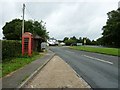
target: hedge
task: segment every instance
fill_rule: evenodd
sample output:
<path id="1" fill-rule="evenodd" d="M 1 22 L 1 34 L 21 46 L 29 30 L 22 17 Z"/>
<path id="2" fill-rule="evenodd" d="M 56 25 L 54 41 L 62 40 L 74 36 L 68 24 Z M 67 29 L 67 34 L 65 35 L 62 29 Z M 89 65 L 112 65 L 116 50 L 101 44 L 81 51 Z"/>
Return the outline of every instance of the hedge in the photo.
<path id="1" fill-rule="evenodd" d="M 21 50 L 22 46 L 20 42 L 21 41 L 9 40 L 2 40 L 2 60 L 4 61 L 8 59 L 16 57 L 20 55 L 21 55 Z"/>

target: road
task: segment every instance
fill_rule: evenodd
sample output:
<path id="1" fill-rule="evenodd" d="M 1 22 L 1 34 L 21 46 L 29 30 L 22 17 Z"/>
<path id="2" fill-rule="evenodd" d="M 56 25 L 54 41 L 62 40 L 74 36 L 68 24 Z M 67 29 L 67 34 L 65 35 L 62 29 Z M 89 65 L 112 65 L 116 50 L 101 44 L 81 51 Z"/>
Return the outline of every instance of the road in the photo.
<path id="1" fill-rule="evenodd" d="M 54 52 L 69 64 L 83 79 L 93 88 L 118 88 L 118 57 L 114 56 L 107 55 L 95 53 L 88 52 L 75 50 L 70 49 L 66 47 L 50 47 L 50 51 L 51 50 Z"/>

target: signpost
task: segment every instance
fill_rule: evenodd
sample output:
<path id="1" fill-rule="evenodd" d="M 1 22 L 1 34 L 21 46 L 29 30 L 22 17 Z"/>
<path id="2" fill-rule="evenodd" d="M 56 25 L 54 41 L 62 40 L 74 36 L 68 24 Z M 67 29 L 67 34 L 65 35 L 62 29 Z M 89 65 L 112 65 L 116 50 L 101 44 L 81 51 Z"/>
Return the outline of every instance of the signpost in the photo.
<path id="1" fill-rule="evenodd" d="M 84 45 L 86 45 L 86 38 L 84 38 Z"/>

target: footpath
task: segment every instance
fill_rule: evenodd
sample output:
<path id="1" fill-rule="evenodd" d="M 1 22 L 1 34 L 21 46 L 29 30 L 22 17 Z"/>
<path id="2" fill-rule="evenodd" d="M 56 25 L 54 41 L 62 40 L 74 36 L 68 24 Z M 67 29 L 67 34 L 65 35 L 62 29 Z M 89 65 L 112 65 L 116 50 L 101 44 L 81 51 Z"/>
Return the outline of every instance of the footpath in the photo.
<path id="1" fill-rule="evenodd" d="M 77 74 L 72 68 L 59 57 L 55 55 L 43 69 L 31 80 L 23 87 L 26 88 L 90 88 L 90 86 L 79 76 Z"/>

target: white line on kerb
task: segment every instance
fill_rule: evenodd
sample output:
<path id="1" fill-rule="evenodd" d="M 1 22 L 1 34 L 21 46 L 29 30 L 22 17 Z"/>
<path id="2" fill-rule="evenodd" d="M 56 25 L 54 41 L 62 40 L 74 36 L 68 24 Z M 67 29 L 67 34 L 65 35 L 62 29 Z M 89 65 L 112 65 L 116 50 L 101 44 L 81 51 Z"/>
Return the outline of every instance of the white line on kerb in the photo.
<path id="1" fill-rule="evenodd" d="M 113 64 L 113 63 L 108 61 L 97 58 L 85 55 L 82 55 L 88 58 L 94 59 L 99 61 L 104 62 L 109 64 Z"/>

